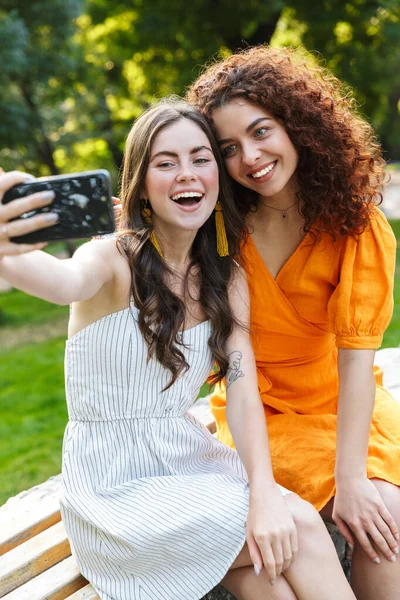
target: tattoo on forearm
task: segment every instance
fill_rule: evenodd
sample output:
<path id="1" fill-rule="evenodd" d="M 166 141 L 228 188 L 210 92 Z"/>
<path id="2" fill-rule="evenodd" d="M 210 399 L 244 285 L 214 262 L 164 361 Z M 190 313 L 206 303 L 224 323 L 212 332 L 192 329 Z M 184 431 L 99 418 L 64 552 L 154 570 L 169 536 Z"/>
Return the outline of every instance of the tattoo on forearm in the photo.
<path id="1" fill-rule="evenodd" d="M 226 389 L 239 378 L 244 377 L 244 373 L 240 369 L 240 365 L 243 354 L 239 351 L 232 351 L 228 356 L 229 361 L 229 365 L 226 376 Z"/>

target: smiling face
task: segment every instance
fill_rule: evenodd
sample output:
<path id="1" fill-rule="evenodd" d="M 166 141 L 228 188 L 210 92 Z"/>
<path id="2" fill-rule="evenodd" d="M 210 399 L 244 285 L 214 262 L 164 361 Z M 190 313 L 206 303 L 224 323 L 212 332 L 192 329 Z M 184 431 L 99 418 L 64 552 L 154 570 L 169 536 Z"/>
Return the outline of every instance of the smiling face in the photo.
<path id="1" fill-rule="evenodd" d="M 228 172 L 233 179 L 243 186 L 257 192 L 260 196 L 269 198 L 283 194 L 293 195 L 296 189 L 295 180 L 295 174 L 298 162 L 298 154 L 283 126 L 271 113 L 259 106 L 242 99 L 236 99 L 212 112 L 212 116 L 218 139 Z"/>
<path id="2" fill-rule="evenodd" d="M 150 158 L 145 180 L 144 196 L 149 199 L 152 209 L 152 218 L 154 226 L 164 232 L 178 228 L 188 231 L 197 231 L 209 218 L 217 202 L 219 191 L 219 180 L 218 167 L 207 136 L 197 125 L 187 118 L 183 118 L 162 129 L 155 137 L 150 152 Z"/>

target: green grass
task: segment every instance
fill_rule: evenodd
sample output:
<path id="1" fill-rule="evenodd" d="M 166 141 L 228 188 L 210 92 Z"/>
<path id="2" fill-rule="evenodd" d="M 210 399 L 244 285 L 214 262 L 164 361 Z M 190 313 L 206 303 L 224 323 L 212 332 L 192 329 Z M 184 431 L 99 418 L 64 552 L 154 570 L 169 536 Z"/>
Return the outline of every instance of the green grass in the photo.
<path id="1" fill-rule="evenodd" d="M 24 293 L 17 290 L 11 290 L 11 291 L 0 294 L 0 332 L 3 325 L 11 325 L 16 326 L 30 324 L 39 324 L 68 315 L 68 307 L 55 305 L 31 296 L 28 296 Z"/>
<path id="2" fill-rule="evenodd" d="M 390 222 L 397 240 L 397 258 L 394 288 L 394 312 L 389 326 L 385 333 L 382 345 L 382 348 L 389 347 L 396 347 L 400 345 L 400 220 L 393 220 Z"/>
<path id="3" fill-rule="evenodd" d="M 65 402 L 63 369 L 64 339 L 59 338 L 42 343 L 23 345 L 8 352 L 0 351 L 0 505 L 20 491 L 42 482 L 60 471 L 62 437 L 67 418 Z M 14 290 L 0 295 L 0 307 L 5 323 L 18 327 L 26 323 L 39 324 L 53 320 L 67 314 L 69 308 L 56 306 Z M 400 346 L 400 220 L 391 223 L 398 241 L 397 264 L 395 283 L 395 308 L 393 317 L 389 327 L 385 334 L 382 347 Z M 202 395 L 208 393 L 208 385 L 202 387 Z"/>
<path id="4" fill-rule="evenodd" d="M 43 343 L 28 345 L 15 349 L 10 353 L 0 352 L 0 379 L 1 383 L 0 400 L 0 506 L 7 498 L 44 480 L 60 471 L 62 436 L 67 419 L 64 389 L 63 360 L 65 339 L 57 339 Z"/>
<path id="5" fill-rule="evenodd" d="M 17 290 L 11 290 L 10 292 L 0 293 L 0 332 L 3 325 L 9 325 L 16 326 L 30 324 L 39 324 L 68 315 L 68 307 L 64 306 L 58 306 L 27 295 Z M 65 244 L 61 242 L 53 242 L 45 250 L 53 255 L 65 251 Z M 75 245 L 77 246 L 87 240 L 80 240 Z"/>

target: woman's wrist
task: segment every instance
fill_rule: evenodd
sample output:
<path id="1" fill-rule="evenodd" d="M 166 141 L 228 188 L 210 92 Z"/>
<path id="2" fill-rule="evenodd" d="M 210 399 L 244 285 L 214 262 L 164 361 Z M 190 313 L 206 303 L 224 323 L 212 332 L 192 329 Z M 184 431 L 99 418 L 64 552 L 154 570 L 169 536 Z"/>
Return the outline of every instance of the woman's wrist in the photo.
<path id="1" fill-rule="evenodd" d="M 367 472 L 365 466 L 364 467 L 360 467 L 341 469 L 335 469 L 335 479 L 336 487 L 341 489 L 349 487 L 353 487 L 359 481 L 364 481 L 367 477 Z"/>
<path id="2" fill-rule="evenodd" d="M 276 483 L 272 475 L 265 474 L 264 476 L 251 479 L 249 482 L 250 496 L 255 499 L 262 498 L 271 493 L 276 487 Z"/>

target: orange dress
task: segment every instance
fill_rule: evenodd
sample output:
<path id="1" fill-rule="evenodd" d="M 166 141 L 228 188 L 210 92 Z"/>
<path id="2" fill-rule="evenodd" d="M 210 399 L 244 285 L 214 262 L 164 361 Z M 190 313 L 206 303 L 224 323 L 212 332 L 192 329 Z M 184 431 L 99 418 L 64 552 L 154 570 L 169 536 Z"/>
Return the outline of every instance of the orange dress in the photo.
<path id="1" fill-rule="evenodd" d="M 243 248 L 251 299 L 251 334 L 257 365 L 259 389 L 266 415 L 274 473 L 277 483 L 295 492 L 320 510 L 335 494 L 334 476 L 336 421 L 338 394 L 337 348 L 374 349 L 379 347 L 393 310 L 393 279 L 395 264 L 396 239 L 382 212 L 374 208 L 370 226 L 357 239 L 346 237 L 335 242 L 326 234 L 314 245 L 308 233 L 274 280 L 250 238 Z M 400 486 L 400 406 L 382 386 L 382 372 L 375 366 L 376 398 L 371 429 L 367 467 L 368 478 L 376 477 Z M 233 441 L 226 421 L 225 392 L 221 389 L 211 397 L 211 408 L 217 423 L 218 439 L 233 447 Z"/>

